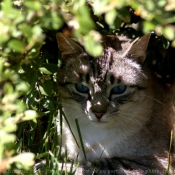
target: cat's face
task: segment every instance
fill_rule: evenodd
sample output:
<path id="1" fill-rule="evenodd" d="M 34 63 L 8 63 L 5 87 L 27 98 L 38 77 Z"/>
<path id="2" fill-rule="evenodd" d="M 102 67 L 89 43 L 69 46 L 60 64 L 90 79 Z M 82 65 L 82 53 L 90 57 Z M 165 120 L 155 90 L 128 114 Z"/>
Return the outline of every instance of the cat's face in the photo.
<path id="1" fill-rule="evenodd" d="M 143 61 L 145 57 L 145 51 L 149 40 L 149 36 L 146 36 L 134 44 L 125 38 L 118 38 L 106 47 L 106 40 L 111 40 L 105 37 L 103 45 L 105 47 L 102 55 L 98 58 L 93 58 L 86 53 L 78 44 L 66 37 L 66 38 L 60 34 L 58 36 L 58 43 L 63 55 L 63 63 L 58 73 L 58 79 L 59 89 L 62 100 L 64 106 L 70 111 L 68 115 L 73 114 L 73 117 L 78 118 L 85 121 L 89 121 L 95 124 L 99 124 L 110 125 L 116 121 L 120 124 L 121 117 L 125 116 L 124 120 L 130 121 L 133 117 L 133 120 L 140 120 L 136 113 L 139 113 L 139 103 L 143 102 L 148 84 L 147 81 L 147 77 L 143 72 L 139 63 Z M 65 42 L 71 44 L 66 46 L 64 40 Z M 117 47 L 112 46 L 116 43 Z M 140 46 L 142 50 L 138 51 Z M 130 116 L 127 114 L 133 114 Z M 145 45 L 145 40 L 147 41 Z"/>

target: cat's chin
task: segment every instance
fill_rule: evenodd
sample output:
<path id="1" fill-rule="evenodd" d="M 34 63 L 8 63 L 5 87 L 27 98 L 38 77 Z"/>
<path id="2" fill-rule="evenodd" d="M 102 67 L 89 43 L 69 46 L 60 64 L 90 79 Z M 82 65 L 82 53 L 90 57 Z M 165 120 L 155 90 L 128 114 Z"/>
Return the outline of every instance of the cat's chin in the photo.
<path id="1" fill-rule="evenodd" d="M 109 122 L 107 121 L 95 120 L 90 121 L 97 124 L 105 124 Z"/>

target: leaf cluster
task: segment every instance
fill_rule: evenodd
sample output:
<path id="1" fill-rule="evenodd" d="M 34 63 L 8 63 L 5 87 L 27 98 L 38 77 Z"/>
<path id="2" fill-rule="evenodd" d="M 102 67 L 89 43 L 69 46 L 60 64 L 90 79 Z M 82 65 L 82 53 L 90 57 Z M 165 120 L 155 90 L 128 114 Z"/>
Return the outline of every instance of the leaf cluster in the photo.
<path id="1" fill-rule="evenodd" d="M 151 0 L 91 0 L 87 1 L 83 0 L 42 0 L 38 1 L 34 0 L 4 0 L 0 2 L 0 171 L 7 175 L 9 170 L 13 170 L 13 174 L 20 174 L 18 170 L 25 169 L 29 171 L 34 163 L 34 153 L 37 160 L 46 158 L 48 167 L 53 168 L 54 162 L 57 162 L 57 158 L 60 152 L 56 130 L 56 117 L 58 112 L 61 108 L 59 97 L 56 87 L 56 74 L 60 64 L 60 55 L 55 37 L 57 32 L 62 32 L 64 35 L 81 39 L 85 46 L 86 51 L 92 56 L 97 57 L 101 54 L 103 49 L 99 42 L 101 35 L 114 34 L 112 35 L 124 34 L 131 38 L 135 38 L 149 32 L 152 32 L 147 62 L 153 70 L 161 79 L 167 83 L 174 81 L 175 75 L 175 61 L 172 56 L 175 52 L 174 48 L 175 44 L 175 19 L 174 14 L 175 6 L 175 2 L 168 0 L 161 0 L 157 1 Z"/>

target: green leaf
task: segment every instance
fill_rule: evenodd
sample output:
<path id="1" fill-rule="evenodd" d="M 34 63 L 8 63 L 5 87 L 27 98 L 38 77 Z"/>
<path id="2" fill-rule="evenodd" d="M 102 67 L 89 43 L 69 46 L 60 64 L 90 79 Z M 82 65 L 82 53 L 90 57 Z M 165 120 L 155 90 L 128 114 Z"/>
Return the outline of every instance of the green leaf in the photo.
<path id="1" fill-rule="evenodd" d="M 17 128 L 16 124 L 14 120 L 15 119 L 11 117 L 9 118 L 8 118 L 5 120 L 3 130 L 7 132 L 14 132 Z"/>
<path id="2" fill-rule="evenodd" d="M 2 139 L 1 140 L 1 144 L 12 142 L 15 142 L 16 136 L 13 134 L 9 134 L 3 130 L 0 130 L 0 138 L 4 138 Z"/>
<path id="3" fill-rule="evenodd" d="M 157 3 L 159 7 L 163 7 L 164 8 L 167 3 L 167 0 L 160 0 L 162 1 L 157 1 Z"/>
<path id="4" fill-rule="evenodd" d="M 48 69 L 44 67 L 40 67 L 39 69 L 42 73 L 50 75 L 51 73 L 52 75 L 52 72 L 48 70 Z"/>
<path id="5" fill-rule="evenodd" d="M 24 73 L 22 78 L 28 83 L 31 89 L 33 89 L 34 88 L 37 81 L 38 76 L 36 71 L 29 71 L 25 73 Z"/>
<path id="6" fill-rule="evenodd" d="M 115 19 L 115 20 L 113 24 L 115 28 L 116 29 L 120 28 L 121 24 L 123 23 L 122 19 L 117 16 Z"/>
<path id="7" fill-rule="evenodd" d="M 151 22 L 148 21 L 144 21 L 143 24 L 143 29 L 144 33 L 149 33 L 149 32 L 154 30 L 155 28 L 155 24 Z"/>
<path id="8" fill-rule="evenodd" d="M 9 37 L 9 36 L 5 34 L 5 35 L 0 36 L 0 44 L 5 42 L 8 41 Z"/>
<path id="9" fill-rule="evenodd" d="M 3 85 L 3 93 L 5 94 L 9 94 L 9 96 L 12 92 L 13 94 L 14 89 L 13 85 L 11 83 L 7 82 Z"/>
<path id="10" fill-rule="evenodd" d="M 57 72 L 58 68 L 55 64 L 42 64 L 40 68 L 39 69 L 41 72 L 49 75 L 54 73 Z"/>
<path id="11" fill-rule="evenodd" d="M 26 103 L 28 107 L 29 109 L 30 107 L 30 109 L 35 107 L 38 103 L 38 101 L 37 101 L 39 97 L 39 92 L 35 90 L 32 90 L 28 95 L 27 93 L 26 99 Z"/>
<path id="12" fill-rule="evenodd" d="M 40 2 L 36 1 L 27 1 L 25 2 L 24 0 L 24 5 L 30 9 L 35 10 L 33 11 L 37 11 L 41 10 L 42 6 L 42 4 Z"/>
<path id="13" fill-rule="evenodd" d="M 27 38 L 32 39 L 28 37 L 32 37 L 30 36 L 32 36 L 32 28 L 28 25 L 24 23 L 22 24 L 20 24 L 18 28 L 23 32 L 24 36 L 26 36 Z"/>
<path id="14" fill-rule="evenodd" d="M 26 82 L 21 82 L 17 85 L 16 86 L 16 90 L 19 91 L 27 92 L 29 89 L 29 87 Z"/>
<path id="15" fill-rule="evenodd" d="M 105 19 L 105 21 L 109 24 L 107 25 L 112 25 L 117 15 L 116 11 L 117 10 L 113 9 L 107 13 L 106 12 Z"/>
<path id="16" fill-rule="evenodd" d="M 155 10 L 155 2 L 153 1 L 147 0 L 146 2 L 145 0 L 145 5 L 148 10 L 151 11 Z"/>
<path id="17" fill-rule="evenodd" d="M 22 52 L 20 53 L 24 52 L 25 48 L 25 43 L 16 39 L 13 39 L 9 41 L 8 46 L 12 49 L 13 49 L 18 52 Z"/>
<path id="18" fill-rule="evenodd" d="M 37 118 L 37 114 L 36 111 L 32 110 L 28 110 L 24 112 L 24 118 L 23 116 L 22 121 L 32 120 Z"/>
<path id="19" fill-rule="evenodd" d="M 163 33 L 163 34 L 165 37 L 166 38 L 169 40 L 173 40 L 175 36 L 175 32 L 173 27 L 169 26 L 168 26 L 164 28 Z"/>
<path id="20" fill-rule="evenodd" d="M 25 166 L 32 166 L 34 163 L 34 159 L 35 155 L 32 153 L 21 153 L 17 155 L 18 156 L 13 157 L 10 159 L 10 163 L 18 162 Z M 26 160 L 28 161 L 23 161 Z"/>
<path id="21" fill-rule="evenodd" d="M 117 3 L 117 7 L 116 5 L 117 9 L 123 8 L 126 3 L 126 0 L 118 0 Z"/>
<path id="22" fill-rule="evenodd" d="M 28 53 L 28 57 L 29 59 L 33 59 L 37 57 L 40 53 L 40 52 L 39 48 L 32 48 Z"/>
<path id="23" fill-rule="evenodd" d="M 53 82 L 49 80 L 45 81 L 45 82 L 40 84 L 39 87 L 41 94 L 45 95 L 50 96 L 52 95 L 53 87 Z"/>
<path id="24" fill-rule="evenodd" d="M 56 29 L 60 28 L 63 24 L 62 18 L 58 12 L 51 12 L 47 11 L 45 15 L 40 19 L 41 25 L 42 26 L 45 28 L 52 29 Z"/>
<path id="25" fill-rule="evenodd" d="M 125 7 L 126 8 L 118 9 L 117 13 L 118 11 L 118 14 L 117 14 L 119 18 L 121 18 L 124 22 L 129 23 L 131 19 L 130 13 L 128 9 Z"/>
<path id="26" fill-rule="evenodd" d="M 94 0 L 93 9 L 95 13 L 95 14 L 99 15 L 105 12 L 106 10 L 106 6 L 108 5 L 108 1 L 106 0 L 100 1 L 102 0 L 96 0 L 95 2 Z"/>
<path id="27" fill-rule="evenodd" d="M 162 36 L 161 39 L 162 39 L 163 47 L 166 49 L 168 49 L 170 45 L 170 43 L 166 38 Z"/>
<path id="28" fill-rule="evenodd" d="M 77 12 L 77 19 L 79 23 L 80 31 L 85 34 L 87 33 L 94 28 L 95 25 L 94 24 L 91 18 L 88 10 L 86 6 L 82 6 L 84 7 L 79 8 Z"/>
<path id="29" fill-rule="evenodd" d="M 7 42 L 10 36 L 9 37 L 8 32 L 10 28 L 9 26 L 1 22 L 0 23 L 0 30 L 1 28 L 0 37 L 0 44 L 4 42 Z"/>
<path id="30" fill-rule="evenodd" d="M 6 15 L 7 15 L 11 13 L 12 7 L 12 1 L 10 0 L 4 0 L 2 3 L 2 12 L 3 10 Z"/>
<path id="31" fill-rule="evenodd" d="M 14 94 L 11 93 L 7 95 L 6 95 L 2 98 L 1 102 L 5 104 L 6 102 L 7 104 L 10 103 L 8 104 L 13 103 L 16 101 L 18 94 L 16 93 L 12 93 Z"/>
<path id="32" fill-rule="evenodd" d="M 38 25 L 34 26 L 32 29 L 32 33 L 36 36 L 40 36 L 42 33 L 43 32 L 40 26 Z"/>
<path id="33" fill-rule="evenodd" d="M 48 97 L 46 98 L 45 98 L 41 101 L 41 105 L 45 108 L 49 110 L 49 111 L 54 109 L 53 99 Z"/>
<path id="34" fill-rule="evenodd" d="M 100 44 L 100 43 L 94 41 L 93 37 L 89 35 L 88 34 L 85 38 L 85 48 L 88 53 L 93 56 L 96 57 L 100 56 L 102 54 L 103 48 Z"/>

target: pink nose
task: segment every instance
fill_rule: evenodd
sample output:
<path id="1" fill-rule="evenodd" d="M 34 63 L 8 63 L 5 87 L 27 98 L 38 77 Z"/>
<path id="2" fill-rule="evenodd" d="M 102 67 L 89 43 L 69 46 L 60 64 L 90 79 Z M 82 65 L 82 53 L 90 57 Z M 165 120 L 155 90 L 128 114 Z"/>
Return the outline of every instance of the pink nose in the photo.
<path id="1" fill-rule="evenodd" d="M 105 113 L 106 112 L 94 112 L 95 115 L 97 119 L 101 119 L 102 117 Z"/>

